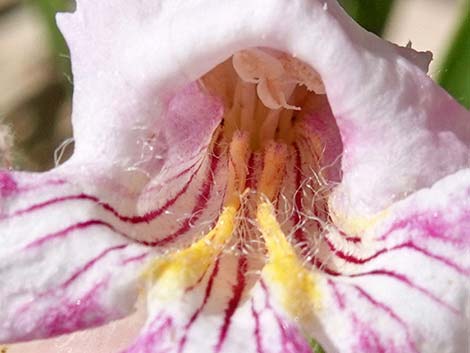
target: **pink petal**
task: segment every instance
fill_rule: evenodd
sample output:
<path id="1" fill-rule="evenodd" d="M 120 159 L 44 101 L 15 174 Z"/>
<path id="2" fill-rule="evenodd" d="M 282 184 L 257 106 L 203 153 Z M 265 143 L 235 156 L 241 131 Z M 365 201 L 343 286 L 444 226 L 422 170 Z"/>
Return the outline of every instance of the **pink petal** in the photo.
<path id="1" fill-rule="evenodd" d="M 141 2 L 138 6 L 131 6 L 125 1 L 114 2 L 102 1 L 98 4 L 90 1 L 79 1 L 75 14 L 59 14 L 57 20 L 66 38 L 71 51 L 74 79 L 74 105 L 72 120 L 74 129 L 75 149 L 73 160 L 78 163 L 87 163 L 91 158 L 104 166 L 119 166 L 123 168 L 136 168 L 153 176 L 163 168 L 176 169 L 189 165 L 208 144 L 214 130 L 221 120 L 223 112 L 221 103 L 216 99 L 203 94 L 195 84 L 187 86 L 192 80 L 172 78 L 170 85 L 167 79 L 169 66 L 163 61 L 169 59 L 160 39 L 166 35 L 154 33 L 162 29 L 157 26 L 159 3 L 154 1 Z M 151 39 L 140 34 L 148 32 L 158 36 Z M 120 17 L 126 17 L 124 21 L 115 21 Z M 187 141 L 182 147 L 181 140 Z"/>
<path id="2" fill-rule="evenodd" d="M 453 353 L 465 352 L 469 349 L 468 332 L 470 321 L 469 310 L 470 280 L 470 240 L 467 233 L 470 228 L 470 170 L 466 169 L 446 178 L 429 189 L 423 190 L 395 205 L 390 216 L 362 239 L 367 245 L 352 244 L 340 246 L 332 234 L 328 236 L 334 248 L 326 267 L 334 267 L 336 274 L 324 276 L 320 284 L 322 296 L 321 308 L 315 311 L 318 321 L 311 329 L 311 334 L 320 341 L 327 352 L 336 353 L 417 352 L 422 353 L 442 351 Z M 367 254 L 360 249 L 367 249 Z"/>
<path id="3" fill-rule="evenodd" d="M 251 352 L 256 353 L 310 353 L 310 348 L 296 324 L 285 317 L 272 300 L 270 290 L 261 282 L 257 281 L 258 277 L 253 270 L 258 267 L 244 256 L 225 255 L 218 259 L 197 286 L 188 289 L 183 297 L 168 303 L 149 301 L 149 317 L 146 325 L 136 342 L 122 353 L 193 353 L 202 352 L 225 353 Z"/>
<path id="4" fill-rule="evenodd" d="M 469 164 L 470 114 L 439 87 L 421 70 L 429 60 L 428 54 L 421 55 L 385 42 L 365 31 L 351 21 L 335 1 L 303 0 L 257 0 L 248 2 L 203 0 L 199 2 L 182 2 L 146 1 L 137 6 L 122 1 L 97 5 L 89 1 L 79 1 L 77 14 L 61 18 L 60 22 L 70 42 L 77 69 L 75 122 L 79 140 L 86 140 L 108 126 L 122 125 L 121 135 L 129 124 L 122 111 L 132 111 L 131 116 L 150 122 L 150 116 L 158 116 L 162 108 L 159 100 L 148 99 L 150 86 L 160 93 L 197 78 L 238 50 L 250 47 L 270 47 L 290 53 L 309 64 L 322 75 L 333 113 L 337 120 L 344 146 L 342 165 L 343 179 L 331 203 L 338 217 L 344 219 L 360 215 L 371 215 L 387 207 L 411 192 L 431 185 L 441 178 Z M 120 13 L 126 12 L 125 24 L 112 20 Z M 96 78 L 95 67 L 101 67 L 104 78 Z M 100 49 L 90 57 L 90 46 Z M 102 93 L 111 98 L 103 100 Z M 96 93 L 91 98 L 90 89 Z M 116 58 L 109 63 L 109 56 Z M 90 28 L 94 29 L 91 39 Z"/>

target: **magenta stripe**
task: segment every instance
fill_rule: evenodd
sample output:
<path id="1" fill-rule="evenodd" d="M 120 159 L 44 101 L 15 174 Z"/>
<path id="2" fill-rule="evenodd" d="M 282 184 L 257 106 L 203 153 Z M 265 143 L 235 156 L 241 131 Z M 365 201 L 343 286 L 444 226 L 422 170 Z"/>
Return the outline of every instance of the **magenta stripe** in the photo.
<path id="1" fill-rule="evenodd" d="M 24 248 L 25 250 L 40 246 L 49 241 L 58 238 L 64 237 L 68 235 L 72 232 L 78 230 L 83 230 L 90 227 L 99 226 L 107 228 L 125 237 L 127 237 L 126 235 L 117 231 L 111 224 L 104 222 L 100 220 L 93 219 L 88 221 L 82 222 L 77 223 L 70 226 L 61 230 L 47 235 L 43 237 L 39 238 L 28 244 Z"/>
<path id="2" fill-rule="evenodd" d="M 27 245 L 26 248 L 30 248 L 41 245 L 47 241 L 61 237 L 67 236 L 75 230 L 80 230 L 94 226 L 102 226 L 107 228 L 130 240 L 146 246 L 163 246 L 174 241 L 180 236 L 189 231 L 192 227 L 192 223 L 199 219 L 210 198 L 213 187 L 214 174 L 218 168 L 219 159 L 215 152 L 210 158 L 210 165 L 201 191 L 197 199 L 196 204 L 191 213 L 192 217 L 186 218 L 181 227 L 173 233 L 155 241 L 146 241 L 134 239 L 124 233 L 119 231 L 112 225 L 104 221 L 95 219 L 77 223 L 57 232 L 52 233 L 38 239 Z M 199 169 L 199 168 L 191 178 L 180 193 L 170 200 L 160 209 L 147 214 L 141 217 L 125 217 L 118 214 L 110 205 L 102 203 L 95 197 L 86 195 L 78 195 L 78 198 L 87 198 L 96 202 L 122 220 L 132 223 L 149 222 L 150 218 L 154 218 L 162 214 L 164 210 L 173 204 L 187 189 L 192 179 Z M 36 205 L 29 208 L 37 208 L 42 206 Z M 76 196 L 65 197 L 61 199 L 77 197 Z M 49 200 L 46 205 L 51 204 Z"/>
<path id="3" fill-rule="evenodd" d="M 350 236 L 343 231 L 344 230 L 338 229 L 339 232 L 342 237 L 346 240 L 353 243 L 360 243 L 362 241 L 361 237 L 357 236 Z"/>
<path id="4" fill-rule="evenodd" d="M 422 287 L 415 284 L 407 277 L 405 275 L 396 273 L 391 271 L 385 270 L 380 269 L 362 273 L 349 275 L 346 277 L 354 278 L 358 277 L 373 276 L 384 276 L 395 279 L 400 282 L 413 289 L 418 291 L 436 303 L 444 307 L 456 315 L 460 314 L 459 310 L 456 309 L 439 298 L 428 290 Z"/>
<path id="5" fill-rule="evenodd" d="M 469 275 L 470 271 L 461 267 L 455 263 L 444 257 L 439 255 L 434 254 L 426 250 L 415 245 L 411 242 L 400 244 L 388 249 L 385 248 L 378 251 L 372 255 L 364 258 L 360 258 L 351 254 L 344 253 L 342 250 L 336 248 L 334 244 L 329 240 L 327 234 L 324 238 L 334 255 L 350 263 L 359 264 L 364 264 L 373 260 L 384 254 L 394 251 L 405 249 L 409 249 L 420 253 L 427 257 L 432 259 L 443 263 L 449 267 L 460 273 L 465 275 Z"/>
<path id="6" fill-rule="evenodd" d="M 294 146 L 296 153 L 295 170 L 296 168 L 296 190 L 300 189 L 302 182 L 302 159 L 300 149 L 298 145 L 294 143 Z M 301 219 L 300 215 L 304 213 L 303 212 L 302 196 L 300 192 L 296 192 L 294 199 L 295 203 L 295 209 L 292 215 L 292 221 L 294 225 L 300 223 Z M 327 274 L 334 276 L 339 276 L 341 273 L 334 270 L 325 265 L 318 257 L 313 256 L 309 262 L 319 270 Z M 294 236 L 295 240 L 300 246 L 301 251 L 308 251 L 307 237 L 304 230 L 301 226 L 295 231 Z"/>
<path id="7" fill-rule="evenodd" d="M 311 265 L 315 266 L 318 270 L 332 276 L 340 276 L 343 274 L 342 273 L 337 271 L 330 268 L 317 257 L 313 256 L 311 260 L 309 261 Z"/>
<path id="8" fill-rule="evenodd" d="M 115 251 L 119 251 L 124 249 L 127 248 L 128 244 L 122 244 L 108 248 L 103 251 L 97 256 L 89 261 L 80 269 L 73 274 L 69 279 L 64 282 L 61 286 L 62 289 L 66 289 L 69 286 L 78 278 L 89 270 L 96 264 L 101 260 L 105 258 L 108 254 L 113 252 Z"/>
<path id="9" fill-rule="evenodd" d="M 187 342 L 188 333 L 190 329 L 193 325 L 203 310 L 207 303 L 212 293 L 214 281 L 218 274 L 219 270 L 219 258 L 217 258 L 210 276 L 206 287 L 203 301 L 200 306 L 192 316 L 184 328 L 184 334 L 180 341 L 178 345 L 178 353 L 182 352 Z"/>
<path id="10" fill-rule="evenodd" d="M 191 222 L 200 217 L 200 210 L 204 209 L 209 197 L 209 195 L 212 189 L 214 168 L 217 169 L 218 159 L 212 155 L 210 169 L 208 173 L 208 179 L 204 184 L 202 193 L 199 196 L 193 213 L 198 212 L 196 215 L 191 218 L 187 218 L 181 227 L 175 232 L 162 239 L 153 242 L 137 240 L 130 237 L 122 232 L 117 231 L 112 225 L 106 222 L 96 219 L 83 222 L 77 223 L 57 232 L 42 237 L 27 245 L 26 248 L 30 248 L 41 245 L 46 242 L 53 239 L 66 236 L 75 230 L 81 230 L 93 226 L 103 226 L 123 236 L 140 244 L 148 246 L 161 246 L 167 244 L 186 232 L 191 228 Z"/>
<path id="11" fill-rule="evenodd" d="M 142 244 L 150 246 L 164 246 L 175 241 L 177 238 L 191 230 L 191 226 L 192 222 L 198 221 L 202 214 L 202 212 L 206 207 L 210 199 L 214 184 L 215 173 L 216 173 L 220 161 L 217 151 L 210 155 L 210 166 L 200 193 L 199 194 L 195 206 L 191 212 L 192 218 L 191 216 L 184 221 L 182 226 L 172 234 L 168 235 L 161 239 L 151 242 L 142 242 Z"/>
<path id="12" fill-rule="evenodd" d="M 64 196 L 52 199 L 36 204 L 24 209 L 16 211 L 9 215 L 0 216 L 0 220 L 7 219 L 20 216 L 54 205 L 69 201 L 90 201 L 101 207 L 112 214 L 120 220 L 127 223 L 136 224 L 145 222 L 148 223 L 162 214 L 170 207 L 175 204 L 180 197 L 185 194 L 202 165 L 194 172 L 180 191 L 171 199 L 166 202 L 163 206 L 155 210 L 149 212 L 141 216 L 125 216 L 120 213 L 108 203 L 101 201 L 98 197 L 82 193 L 82 194 Z"/>
<path id="13" fill-rule="evenodd" d="M 203 273 L 197 280 L 196 282 L 185 289 L 185 294 L 186 294 L 192 291 L 199 286 L 207 274 L 209 268 L 206 268 Z"/>
<path id="14" fill-rule="evenodd" d="M 344 310 L 346 308 L 344 295 L 342 295 L 337 287 L 335 282 L 330 279 L 327 280 L 328 287 L 329 285 L 333 292 L 333 296 L 338 306 L 341 310 Z"/>
<path id="15" fill-rule="evenodd" d="M 254 320 L 255 326 L 254 334 L 255 338 L 256 348 L 256 353 L 264 353 L 264 351 L 262 345 L 262 340 L 260 326 L 260 317 L 258 313 L 256 312 L 253 297 L 251 300 L 251 313 Z"/>
<path id="16" fill-rule="evenodd" d="M 465 269 L 447 258 L 443 257 L 444 256 L 437 255 L 417 246 L 411 242 L 400 245 L 399 245 L 391 249 L 392 250 L 396 250 L 402 247 L 414 250 L 421 253 L 425 256 L 431 258 L 435 260 L 443 263 L 449 267 L 453 268 L 456 271 L 464 275 L 470 275 L 470 271 L 469 269 Z"/>
<path id="17" fill-rule="evenodd" d="M 59 186 L 67 184 L 70 184 L 70 181 L 62 178 L 52 178 L 48 180 L 42 181 L 38 184 L 39 183 L 29 184 L 27 183 L 18 185 L 16 181 L 12 176 L 13 173 L 9 172 L 4 172 L 0 171 L 0 195 L 2 195 L 2 192 L 14 191 L 13 193 L 9 192 L 7 196 L 11 195 L 18 196 L 18 194 L 37 190 L 44 187 L 55 186 Z M 201 162 L 203 158 L 198 158 L 194 163 L 174 176 L 170 177 L 161 183 L 164 184 L 171 182 L 183 176 L 189 172 L 199 163 Z M 201 151 L 197 154 L 201 154 L 209 145 L 205 145 L 199 150 Z M 5 183 L 5 180 L 10 180 L 13 181 L 9 183 Z M 152 189 L 145 191 L 148 192 L 152 190 Z M 14 188 L 10 187 L 14 184 Z"/>
<path id="18" fill-rule="evenodd" d="M 29 184 L 19 185 L 13 176 L 13 172 L 0 171 L 0 196 L 5 197 L 18 196 L 18 194 L 36 190 L 46 186 L 64 185 L 66 181 L 62 179 L 53 179 L 47 180 L 38 184 Z"/>
<path id="19" fill-rule="evenodd" d="M 408 346 L 414 351 L 412 352 L 418 353 L 416 346 L 409 331 L 407 324 L 389 307 L 383 303 L 376 300 L 368 293 L 360 287 L 356 285 L 352 285 L 359 293 L 363 297 L 370 303 L 384 312 L 401 326 L 405 332 Z"/>
<path id="20" fill-rule="evenodd" d="M 468 247 L 470 243 L 470 237 L 452 237 L 444 235 L 446 231 L 452 230 L 452 224 L 449 224 L 442 214 L 442 212 L 432 211 L 421 213 L 416 213 L 408 216 L 407 218 L 399 220 L 392 224 L 389 228 L 378 240 L 385 240 L 397 230 L 401 230 L 406 228 L 410 228 L 414 230 L 418 230 L 425 234 L 427 238 L 435 239 L 450 243 L 459 247 L 463 246 Z M 466 209 L 462 209 L 460 219 L 454 222 L 455 224 L 466 223 L 470 224 L 470 210 Z"/>
<path id="21" fill-rule="evenodd" d="M 171 317 L 163 318 L 161 312 L 153 321 L 144 333 L 140 334 L 134 344 L 120 353 L 170 353 L 169 349 L 164 349 L 162 343 L 167 343 L 171 336 L 174 332 L 175 326 Z"/>
<path id="22" fill-rule="evenodd" d="M 36 324 L 38 325 L 37 330 L 39 334 L 36 338 L 46 338 L 79 330 L 97 326 L 106 322 L 110 314 L 104 308 L 99 301 L 100 296 L 107 286 L 107 279 L 96 284 L 84 295 L 77 299 L 71 299 L 64 297 L 58 299 L 54 306 L 48 307 L 46 312 L 43 313 L 42 317 L 37 319 Z M 22 309 L 25 310 L 36 310 L 34 304 Z M 26 311 L 21 315 L 28 316 Z M 39 305 L 36 300 L 36 305 Z"/>
<path id="23" fill-rule="evenodd" d="M 137 262 L 138 262 L 146 258 L 150 253 L 151 252 L 144 252 L 145 253 L 125 259 L 122 262 L 121 260 L 121 265 L 125 266 L 126 265 L 130 263 Z"/>
<path id="24" fill-rule="evenodd" d="M 300 214 L 303 208 L 302 201 L 302 195 L 299 191 L 301 187 L 302 181 L 302 160 L 300 150 L 298 145 L 294 143 L 294 148 L 296 153 L 295 160 L 295 194 L 294 196 L 295 208 L 292 214 L 292 219 L 294 227 L 300 223 L 301 219 Z M 302 243 L 306 241 L 305 232 L 299 227 L 295 232 L 294 235 L 295 240 L 299 243 Z M 302 247 L 305 248 L 306 245 Z"/>
<path id="25" fill-rule="evenodd" d="M 282 336 L 282 350 L 279 352 L 286 353 L 311 353 L 311 349 L 309 345 L 304 338 L 300 333 L 298 329 L 295 325 L 288 322 L 287 324 L 275 310 L 270 303 L 269 292 L 268 288 L 263 280 L 260 280 L 261 287 L 265 295 L 266 309 L 271 311 L 275 319 Z"/>
<path id="26" fill-rule="evenodd" d="M 220 353 L 223 345 L 226 339 L 233 315 L 238 307 L 244 290 L 246 285 L 246 280 L 245 275 L 247 271 L 248 264 L 247 259 L 245 255 L 241 255 L 238 260 L 237 275 L 237 280 L 235 284 L 232 288 L 233 295 L 230 300 L 225 311 L 224 322 L 219 334 L 219 338 L 214 350 L 216 353 Z"/>
<path id="27" fill-rule="evenodd" d="M 247 170 L 246 183 L 246 188 L 254 190 L 256 187 L 257 181 L 254 173 L 256 172 L 255 163 L 255 156 L 252 152 L 249 157 L 248 160 Z"/>

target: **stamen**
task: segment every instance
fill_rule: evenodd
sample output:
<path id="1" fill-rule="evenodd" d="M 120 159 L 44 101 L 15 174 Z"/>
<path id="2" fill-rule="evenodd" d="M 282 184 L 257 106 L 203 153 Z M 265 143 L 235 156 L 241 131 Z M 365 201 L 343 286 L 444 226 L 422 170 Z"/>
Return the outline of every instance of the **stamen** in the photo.
<path id="1" fill-rule="evenodd" d="M 291 105 L 287 103 L 288 97 L 290 97 L 297 83 L 288 83 L 284 82 L 280 79 L 276 79 L 274 80 L 260 80 L 257 86 L 257 93 L 259 98 L 268 108 L 273 109 L 278 109 L 282 108 L 295 110 L 299 110 L 302 108 Z"/>
<path id="2" fill-rule="evenodd" d="M 256 105 L 256 101 L 255 86 L 249 83 L 241 83 L 241 97 L 240 102 L 241 110 L 240 115 L 241 129 L 250 133 L 252 133 L 254 129 L 254 117 Z"/>
<path id="3" fill-rule="evenodd" d="M 260 137 L 259 137 L 261 142 L 266 142 L 274 139 L 277 127 L 278 127 L 281 112 L 278 108 L 278 110 L 271 110 L 266 117 L 263 123 L 262 124 L 260 132 Z"/>
<path id="4" fill-rule="evenodd" d="M 275 58 L 264 51 L 259 49 L 248 49 L 235 53 L 233 56 L 233 67 L 242 80 L 246 82 L 257 83 L 262 79 L 269 79 L 271 80 L 279 78 L 283 75 L 284 69 L 281 63 Z"/>
<path id="5" fill-rule="evenodd" d="M 243 83 L 238 79 L 235 90 L 233 99 L 233 103 L 230 109 L 227 113 L 224 118 L 224 131 L 227 139 L 230 141 L 233 135 L 240 127 L 240 119 L 241 103 L 242 87 Z"/>
<path id="6" fill-rule="evenodd" d="M 293 140 L 295 130 L 293 127 L 294 110 L 283 110 L 280 117 L 278 125 L 278 135 L 277 137 L 286 143 L 290 144 Z"/>
<path id="7" fill-rule="evenodd" d="M 288 149 L 286 145 L 277 143 L 272 141 L 266 146 L 264 160 L 264 166 L 258 187 L 258 191 L 270 200 L 274 200 L 279 192 L 285 172 L 285 168 L 288 155 Z"/>
<path id="8" fill-rule="evenodd" d="M 287 104 L 287 100 L 295 89 L 297 82 L 289 79 L 287 74 L 282 64 L 277 58 L 262 50 L 258 49 L 249 49 L 234 54 L 233 59 L 233 67 L 239 76 L 244 82 L 257 84 L 257 94 L 259 98 L 265 106 L 271 109 L 278 109 L 282 108 L 299 110 L 301 108 Z"/>
<path id="9" fill-rule="evenodd" d="M 320 76 L 314 69 L 291 56 L 271 50 L 265 49 L 247 49 L 234 54 L 232 62 L 234 69 L 242 81 L 249 83 L 253 83 L 257 85 L 257 93 L 260 100 L 270 109 L 278 109 L 283 108 L 287 109 L 300 110 L 300 107 L 288 104 L 288 100 L 297 85 L 306 87 L 309 92 L 314 92 L 317 94 L 325 94 L 325 88 Z"/>
<path id="10" fill-rule="evenodd" d="M 300 84 L 305 86 L 308 90 L 317 94 L 321 95 L 325 94 L 325 87 L 322 80 L 320 76 L 314 69 L 297 59 L 289 55 L 283 54 L 279 55 L 279 60 L 282 64 L 285 70 L 289 72 L 289 76 Z"/>
<path id="11" fill-rule="evenodd" d="M 264 239 L 268 253 L 269 260 L 263 271 L 269 278 L 271 283 L 276 285 L 277 293 L 279 293 L 281 302 L 288 311 L 295 317 L 302 320 L 308 319 L 311 314 L 311 310 L 305 310 L 305 308 L 312 308 L 318 306 L 320 295 L 316 286 L 314 274 L 303 266 L 293 247 L 287 240 L 275 216 L 273 205 L 269 202 L 264 201 L 259 204 L 257 212 L 257 219 L 258 225 Z"/>
<path id="12" fill-rule="evenodd" d="M 245 189 L 247 170 L 247 166 L 249 155 L 249 140 L 247 132 L 236 131 L 234 135 L 230 146 L 229 171 L 224 204 L 234 205 L 238 208 L 240 204 L 240 195 Z"/>

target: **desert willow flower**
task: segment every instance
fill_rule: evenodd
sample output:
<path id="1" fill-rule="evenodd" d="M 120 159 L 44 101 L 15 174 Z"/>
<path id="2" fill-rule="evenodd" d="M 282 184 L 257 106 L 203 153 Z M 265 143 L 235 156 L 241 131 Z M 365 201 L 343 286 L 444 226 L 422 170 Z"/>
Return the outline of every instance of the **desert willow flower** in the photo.
<path id="1" fill-rule="evenodd" d="M 71 49 L 74 77 L 73 117 L 75 149 L 72 159 L 47 173 L 37 174 L 6 171 L 1 173 L 0 341 L 11 342 L 49 337 L 103 324 L 132 313 L 138 295 L 147 296 L 148 321 L 137 339 L 125 352 L 254 352 L 309 352 L 309 338 L 317 340 L 328 353 L 435 352 L 461 353 L 468 349 L 470 246 L 470 172 L 469 167 L 470 115 L 425 74 L 430 55 L 388 44 L 357 26 L 334 1 L 306 0 L 141 0 L 79 0 L 74 14 L 61 14 L 57 19 Z"/>

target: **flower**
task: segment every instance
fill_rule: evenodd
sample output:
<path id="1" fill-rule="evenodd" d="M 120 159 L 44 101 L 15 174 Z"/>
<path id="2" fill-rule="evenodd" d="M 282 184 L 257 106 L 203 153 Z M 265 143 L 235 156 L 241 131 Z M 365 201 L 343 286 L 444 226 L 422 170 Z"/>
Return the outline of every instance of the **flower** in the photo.
<path id="1" fill-rule="evenodd" d="M 132 313 L 139 292 L 147 295 L 148 319 L 140 336 L 125 352 L 309 352 L 308 337 L 313 337 L 329 352 L 461 352 L 468 348 L 469 310 L 470 230 L 470 114 L 430 80 L 424 71 L 429 55 L 391 45 L 360 29 L 334 1 L 306 0 L 226 0 L 170 1 L 80 0 L 75 14 L 61 14 L 58 20 L 71 48 L 74 76 L 74 156 L 61 166 L 42 174 L 3 171 L 0 178 L 1 192 L 0 304 L 2 318 L 0 341 L 11 342 L 42 338 L 104 324 Z"/>

